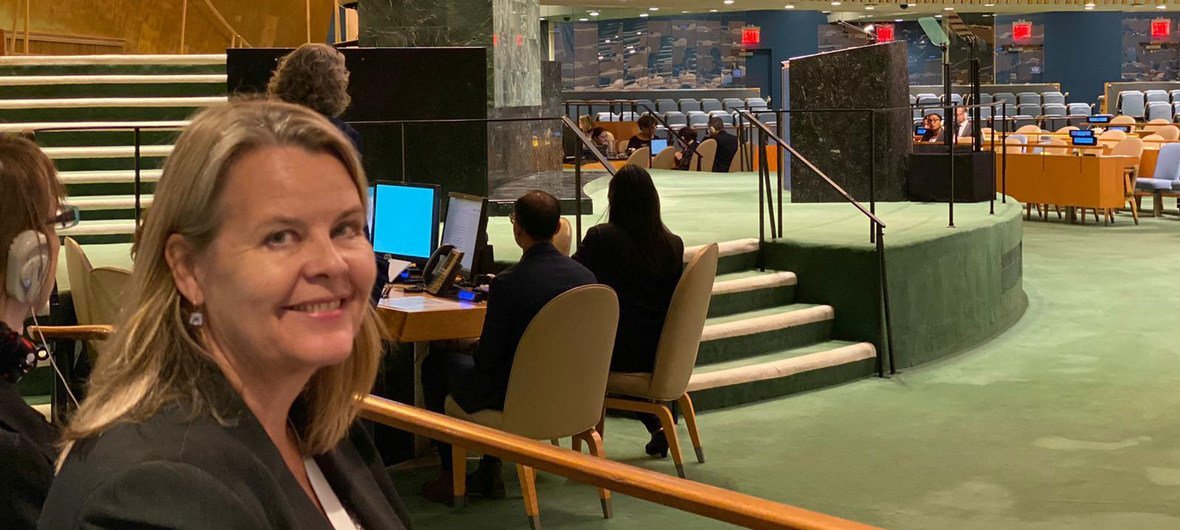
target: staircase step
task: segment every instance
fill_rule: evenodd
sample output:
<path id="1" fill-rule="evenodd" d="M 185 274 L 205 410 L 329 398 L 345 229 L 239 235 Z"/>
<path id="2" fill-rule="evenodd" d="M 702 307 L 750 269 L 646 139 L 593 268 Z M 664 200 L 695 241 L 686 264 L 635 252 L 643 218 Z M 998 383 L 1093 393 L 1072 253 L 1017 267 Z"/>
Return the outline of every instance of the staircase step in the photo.
<path id="1" fill-rule="evenodd" d="M 0 57 L 0 75 L 7 76 L 55 75 L 87 75 L 92 74 L 107 75 L 162 74 L 226 74 L 226 57 L 223 53 L 211 55 L 92 55 L 70 56 L 8 56 Z"/>
<path id="2" fill-rule="evenodd" d="M 6 132 L 35 131 L 40 129 L 53 128 L 113 127 L 171 127 L 177 130 L 185 128 L 191 123 L 187 120 L 172 120 L 170 121 L 96 121 L 74 122 L 62 121 L 18 123 L 0 123 L 0 133 Z"/>
<path id="3" fill-rule="evenodd" d="M 772 351 L 824 341 L 830 339 L 835 310 L 829 305 L 792 304 L 783 306 L 744 312 L 707 319 L 698 353 L 697 366 L 723 362 L 757 355 Z"/>
<path id="4" fill-rule="evenodd" d="M 224 96 L 209 96 L 205 97 L 106 97 L 84 98 L 32 99 L 0 99 L 0 110 L 51 109 L 112 108 L 143 108 L 147 107 L 162 108 L 190 108 L 205 107 L 225 103 L 228 99 Z"/>
<path id="5" fill-rule="evenodd" d="M 708 313 L 710 317 L 727 315 L 750 310 L 793 304 L 797 278 L 794 273 L 783 271 L 743 271 L 741 272 L 718 275 L 714 284 Z"/>
<path id="6" fill-rule="evenodd" d="M 83 211 L 104 210 L 134 210 L 135 204 L 135 195 L 96 195 L 94 196 L 70 196 L 67 200 L 68 204 L 76 206 Z M 141 197 L 141 207 L 146 208 L 150 206 L 152 202 L 152 195 L 145 195 Z"/>
<path id="7" fill-rule="evenodd" d="M 97 171 L 58 171 L 58 178 L 67 185 L 133 183 L 135 179 L 135 170 L 99 170 Z M 140 171 L 141 182 L 153 182 L 158 181 L 162 173 L 162 169 L 149 169 Z"/>
<path id="8" fill-rule="evenodd" d="M 746 239 L 722 242 L 718 243 L 719 249 L 719 257 L 717 274 L 724 274 L 756 268 L 757 255 L 760 245 L 756 238 Z M 685 248 L 684 259 L 687 262 L 695 252 L 705 245 L 699 245 Z"/>
<path id="9" fill-rule="evenodd" d="M 0 87 L 13 86 L 19 86 L 23 87 L 48 85 L 53 86 L 76 85 L 131 85 L 154 84 L 225 84 L 228 77 L 224 74 L 165 74 L 163 75 L 44 75 L 0 77 Z"/>
<path id="10" fill-rule="evenodd" d="M 123 158 L 135 159 L 135 146 L 91 146 L 89 147 L 45 147 L 41 149 L 53 160 L 82 159 L 100 159 Z M 167 157 L 172 151 L 173 145 L 140 145 L 140 158 L 160 158 Z"/>
<path id="11" fill-rule="evenodd" d="M 134 234 L 135 228 L 135 221 L 132 219 L 119 219 L 115 220 L 102 220 L 90 221 L 84 220 L 74 227 L 63 229 L 59 229 L 57 232 L 59 236 L 68 236 L 72 237 L 79 236 L 113 235 L 129 235 Z"/>
<path id="12" fill-rule="evenodd" d="M 831 386 L 871 375 L 876 365 L 876 350 L 870 342 L 827 341 L 803 347 L 784 349 L 748 358 L 695 368 L 688 387 L 696 409 L 706 410 L 765 400 L 804 391 Z"/>
<path id="13" fill-rule="evenodd" d="M 227 93 L 226 76 L 221 74 L 142 75 L 39 75 L 0 77 L 0 99 L 13 98 L 26 99 L 39 98 L 54 99 L 77 98 L 150 97 L 198 97 L 223 96 Z"/>

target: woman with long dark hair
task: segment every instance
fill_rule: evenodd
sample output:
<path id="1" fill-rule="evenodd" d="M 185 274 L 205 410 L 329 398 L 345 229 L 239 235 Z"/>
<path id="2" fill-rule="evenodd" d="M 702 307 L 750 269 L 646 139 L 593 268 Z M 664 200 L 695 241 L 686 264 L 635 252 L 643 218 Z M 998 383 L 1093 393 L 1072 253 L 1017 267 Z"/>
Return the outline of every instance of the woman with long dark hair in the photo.
<path id="1" fill-rule="evenodd" d="M 619 169 L 610 182 L 608 193 L 609 207 L 609 221 L 589 229 L 573 257 L 592 271 L 600 282 L 613 288 L 619 297 L 620 317 L 611 364 L 611 371 L 648 373 L 653 371 L 656 350 L 673 293 L 682 273 L 684 246 L 682 239 L 667 229 L 661 218 L 659 196 L 649 173 L 637 165 L 626 165 Z M 667 442 L 658 420 L 653 415 L 640 415 L 641 419 L 653 437 L 647 446 L 647 454 L 667 456 Z"/>

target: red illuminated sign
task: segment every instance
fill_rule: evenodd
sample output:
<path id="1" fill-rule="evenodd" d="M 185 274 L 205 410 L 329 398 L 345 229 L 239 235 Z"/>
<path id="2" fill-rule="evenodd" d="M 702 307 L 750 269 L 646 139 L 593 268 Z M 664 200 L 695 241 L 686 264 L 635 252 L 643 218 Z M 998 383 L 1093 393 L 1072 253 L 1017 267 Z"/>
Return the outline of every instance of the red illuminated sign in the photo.
<path id="1" fill-rule="evenodd" d="M 881 24 L 876 26 L 876 37 L 878 43 L 884 43 L 893 42 L 895 39 L 895 29 L 893 24 Z"/>
<path id="2" fill-rule="evenodd" d="M 1012 36 L 1014 41 L 1027 41 L 1031 39 L 1032 33 L 1032 23 L 1027 21 L 1014 21 L 1012 27 Z"/>
<path id="3" fill-rule="evenodd" d="M 741 44 L 745 46 L 759 45 L 760 41 L 760 27 L 746 27 L 742 29 L 741 38 Z"/>
<path id="4" fill-rule="evenodd" d="M 1154 39 L 1165 39 L 1170 36 L 1171 27 L 1171 19 L 1159 18 L 1151 21 L 1151 37 Z"/>

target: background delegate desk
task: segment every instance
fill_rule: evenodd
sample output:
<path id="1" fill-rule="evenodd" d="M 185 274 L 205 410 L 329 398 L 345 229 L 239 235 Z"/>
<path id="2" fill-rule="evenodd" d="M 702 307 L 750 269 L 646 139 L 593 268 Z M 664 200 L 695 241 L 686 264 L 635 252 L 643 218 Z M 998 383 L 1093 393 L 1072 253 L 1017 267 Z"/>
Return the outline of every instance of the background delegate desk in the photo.
<path id="1" fill-rule="evenodd" d="M 1137 161 L 1130 156 L 1085 156 L 1069 155 L 1009 153 L 1007 162 L 1006 193 L 1019 201 L 1028 204 L 1045 204 L 1102 209 L 1113 209 L 1125 206 L 1125 199 L 1123 187 L 1123 173 L 1125 168 L 1133 166 Z M 997 175 L 997 191 L 1001 190 L 1001 177 Z M 1000 167 L 997 160 L 997 173 Z"/>

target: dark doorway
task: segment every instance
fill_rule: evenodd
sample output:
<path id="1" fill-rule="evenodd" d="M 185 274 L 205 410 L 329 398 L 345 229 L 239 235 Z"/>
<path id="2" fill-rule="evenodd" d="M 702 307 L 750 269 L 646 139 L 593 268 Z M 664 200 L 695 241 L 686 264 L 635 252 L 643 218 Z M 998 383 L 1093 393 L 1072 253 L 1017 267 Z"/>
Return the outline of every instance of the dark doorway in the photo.
<path id="1" fill-rule="evenodd" d="M 771 50 L 767 49 L 756 49 L 749 51 L 753 54 L 746 58 L 746 73 L 747 77 L 745 83 L 747 88 L 758 88 L 760 91 L 760 98 L 769 99 L 775 95 L 771 93 L 773 74 L 771 67 Z"/>

